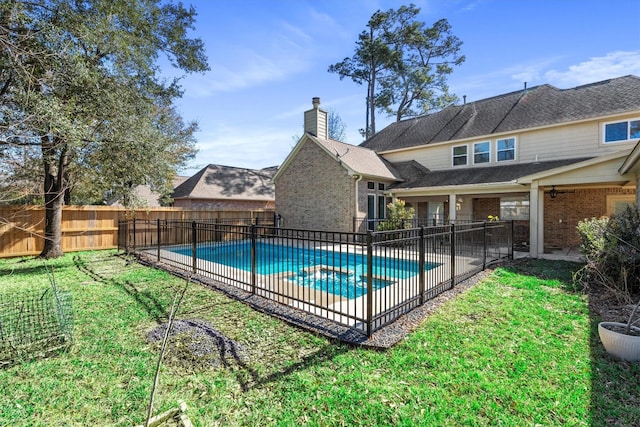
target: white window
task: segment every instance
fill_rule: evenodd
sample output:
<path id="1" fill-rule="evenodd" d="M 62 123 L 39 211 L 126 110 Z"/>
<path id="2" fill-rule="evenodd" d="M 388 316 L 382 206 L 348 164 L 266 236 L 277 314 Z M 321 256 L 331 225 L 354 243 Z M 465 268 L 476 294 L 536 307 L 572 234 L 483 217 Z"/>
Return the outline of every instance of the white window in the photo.
<path id="1" fill-rule="evenodd" d="M 465 145 L 461 146 L 457 146 L 453 147 L 453 157 L 452 155 L 453 162 L 453 166 L 456 166 L 467 165 L 468 162 L 467 157 L 467 153 L 468 147 Z"/>
<path id="2" fill-rule="evenodd" d="M 628 206 L 635 206 L 635 195 L 606 195 L 607 211 L 607 215 L 611 215 L 618 214 L 622 213 Z"/>
<path id="3" fill-rule="evenodd" d="M 505 220 L 529 220 L 529 208 L 530 204 L 528 198 L 524 197 L 512 197 L 508 198 L 500 198 L 500 219 Z"/>
<path id="4" fill-rule="evenodd" d="M 635 139 L 640 139 L 640 119 L 633 119 L 633 120 L 610 123 L 604 124 L 604 143 L 610 143 L 623 142 Z"/>
<path id="5" fill-rule="evenodd" d="M 486 142 L 476 143 L 473 145 L 474 149 L 474 164 L 486 163 L 490 163 L 490 147 L 491 145 L 489 141 Z"/>
<path id="6" fill-rule="evenodd" d="M 515 154 L 516 143 L 515 138 L 511 137 L 511 138 L 500 139 L 496 141 L 496 158 L 497 162 L 508 161 L 515 160 Z"/>

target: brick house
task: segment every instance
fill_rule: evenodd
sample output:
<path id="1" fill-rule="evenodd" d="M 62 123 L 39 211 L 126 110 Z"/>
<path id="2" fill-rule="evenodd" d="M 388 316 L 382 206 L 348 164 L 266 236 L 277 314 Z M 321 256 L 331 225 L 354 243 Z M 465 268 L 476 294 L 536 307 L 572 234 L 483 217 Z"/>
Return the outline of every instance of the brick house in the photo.
<path id="1" fill-rule="evenodd" d="M 529 251 L 532 257 L 539 257 L 556 248 L 575 247 L 580 243 L 575 227 L 581 219 L 612 214 L 626 205 L 637 202 L 636 188 L 640 175 L 640 78 L 632 75 L 562 90 L 546 84 L 448 108 L 433 114 L 393 123 L 357 147 L 346 145 L 332 146 L 322 125 L 314 127 L 314 121 L 305 119 L 305 133 L 276 175 L 276 211 L 286 218 L 304 218 L 305 224 L 331 229 L 337 215 L 325 217 L 327 209 L 343 213 L 355 227 L 361 219 L 373 219 L 384 215 L 385 199 L 401 198 L 415 208 L 417 217 L 425 224 L 453 221 L 484 220 L 490 215 L 514 221 L 515 231 L 514 241 Z M 305 116 L 327 118 L 314 102 L 314 109 L 305 112 Z M 357 154 L 351 163 L 340 162 L 345 153 Z M 363 171 L 372 164 L 377 165 L 375 175 Z M 314 154 L 309 141 L 323 147 Z M 296 203 L 296 197 L 305 200 L 303 211 Z M 347 186 L 345 176 L 358 183 Z M 315 205 L 310 201 L 315 197 L 323 200 Z"/>
<path id="2" fill-rule="evenodd" d="M 258 170 L 210 164 L 174 188 L 173 196 L 173 206 L 191 209 L 232 209 L 237 210 L 274 209 L 275 201 L 275 193 L 273 184 L 271 180 L 278 167 L 272 167 Z"/>
<path id="3" fill-rule="evenodd" d="M 313 108 L 304 113 L 304 134 L 280 167 L 274 178 L 276 201 L 276 212 L 282 216 L 286 227 L 295 228 L 349 232 L 353 231 L 355 218 L 365 217 L 367 203 L 378 203 L 384 206 L 388 201 L 385 192 L 389 185 L 399 181 L 400 177 L 391 165 L 372 150 L 328 139 L 328 125 L 327 112 L 319 107 L 320 103 L 319 98 L 313 98 Z"/>

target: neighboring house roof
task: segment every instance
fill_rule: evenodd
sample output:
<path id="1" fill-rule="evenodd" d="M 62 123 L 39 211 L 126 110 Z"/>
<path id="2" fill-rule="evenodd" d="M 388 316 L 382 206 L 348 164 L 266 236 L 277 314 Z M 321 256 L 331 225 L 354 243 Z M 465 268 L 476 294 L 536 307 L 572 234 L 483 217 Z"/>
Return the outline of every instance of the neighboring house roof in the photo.
<path id="1" fill-rule="evenodd" d="M 138 185 L 132 190 L 132 195 L 135 199 L 136 204 L 147 207 L 161 207 L 160 201 L 161 195 L 153 190 L 147 185 Z M 189 178 L 185 176 L 175 176 L 172 181 L 172 188 L 175 188 Z M 122 197 L 119 196 L 106 202 L 107 205 L 118 206 L 122 206 Z"/>
<path id="2" fill-rule="evenodd" d="M 510 132 L 526 129 L 560 124 L 621 113 L 640 109 L 640 78 L 636 76 L 626 76 L 567 89 L 560 89 L 547 84 L 518 91 L 461 105 L 448 107 L 436 113 L 393 123 L 360 145 L 379 152 L 388 151 L 436 143 Z"/>
<path id="3" fill-rule="evenodd" d="M 375 151 L 365 148 L 329 139 L 325 139 L 317 137 L 307 132 L 300 140 L 285 160 L 275 178 L 276 179 L 280 172 L 284 170 L 306 141 L 310 141 L 316 144 L 353 175 L 360 175 L 372 178 L 386 179 L 396 181 L 401 181 L 401 177 L 392 164 L 381 157 Z"/>
<path id="4" fill-rule="evenodd" d="M 227 166 L 209 164 L 175 188 L 172 197 L 176 199 L 223 199 L 246 200 L 275 200 L 275 195 L 274 185 L 271 181 L 278 167 L 272 167 L 258 170 Z"/>
<path id="5" fill-rule="evenodd" d="M 500 166 L 431 171 L 414 161 L 393 164 L 405 179 L 405 182 L 391 186 L 390 188 L 402 189 L 459 185 L 468 185 L 513 182 L 519 178 L 578 163 L 590 158 L 576 158 L 569 159 Z"/>

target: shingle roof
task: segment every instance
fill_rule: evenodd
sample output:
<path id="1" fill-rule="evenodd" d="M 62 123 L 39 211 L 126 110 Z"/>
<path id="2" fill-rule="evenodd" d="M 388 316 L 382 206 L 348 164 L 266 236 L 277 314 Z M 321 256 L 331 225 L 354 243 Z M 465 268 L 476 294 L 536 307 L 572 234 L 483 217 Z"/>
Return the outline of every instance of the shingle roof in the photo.
<path id="1" fill-rule="evenodd" d="M 277 169 L 275 167 L 258 170 L 210 164 L 175 188 L 173 195 L 174 199 L 186 198 L 205 199 L 227 199 L 250 200 L 275 200 L 274 186 L 271 180 Z"/>
<path id="2" fill-rule="evenodd" d="M 332 155 L 355 173 L 371 177 L 385 178 L 392 180 L 397 180 L 401 179 L 399 174 L 395 169 L 392 164 L 385 160 L 374 151 L 369 149 L 333 140 L 318 138 L 308 134 L 308 136 L 322 146 Z"/>
<path id="3" fill-rule="evenodd" d="M 640 110 L 640 76 L 626 76 L 568 89 L 559 89 L 550 85 L 542 85 L 473 102 L 462 105 L 452 106 L 433 114 L 393 123 L 360 145 L 379 152 L 411 147 L 433 143 L 450 141 L 564 123 L 636 110 Z"/>
<path id="4" fill-rule="evenodd" d="M 414 161 L 393 164 L 406 181 L 401 183 L 390 186 L 390 188 L 410 188 L 433 187 L 457 185 L 467 185 L 509 182 L 522 177 L 569 165 L 587 160 L 590 158 L 576 158 L 559 160 L 501 166 L 467 168 L 447 170 L 431 171 Z"/>
<path id="5" fill-rule="evenodd" d="M 140 203 L 146 207 L 160 207 L 161 205 L 160 201 L 161 195 L 152 190 L 148 185 L 138 185 L 133 190 L 133 195 L 138 203 Z M 172 187 L 175 188 L 181 184 L 189 178 L 185 176 L 175 176 L 172 180 Z M 106 202 L 107 205 L 118 206 L 122 206 L 122 196 L 118 196 L 118 197 L 111 199 Z"/>

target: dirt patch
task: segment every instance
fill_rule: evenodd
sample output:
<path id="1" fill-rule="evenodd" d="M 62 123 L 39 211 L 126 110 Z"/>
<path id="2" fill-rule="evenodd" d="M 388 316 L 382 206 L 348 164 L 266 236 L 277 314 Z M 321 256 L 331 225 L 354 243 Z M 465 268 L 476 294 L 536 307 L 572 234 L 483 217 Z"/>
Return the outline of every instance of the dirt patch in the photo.
<path id="1" fill-rule="evenodd" d="M 169 366 L 188 372 L 197 372 L 209 369 L 230 368 L 248 363 L 248 351 L 243 345 L 227 337 L 219 331 L 209 322 L 199 319 L 190 319 L 188 320 L 175 320 L 168 337 L 163 363 Z M 154 344 L 159 352 L 168 324 L 167 322 L 148 331 L 146 336 L 148 341 Z"/>
<path id="2" fill-rule="evenodd" d="M 589 308 L 593 316 L 593 313 L 603 321 L 612 322 L 627 323 L 635 305 L 634 303 L 626 303 L 622 301 L 611 291 L 598 289 L 589 289 Z M 637 294 L 634 298 L 635 302 L 640 298 Z M 638 318 L 638 313 L 636 313 L 636 318 Z"/>

